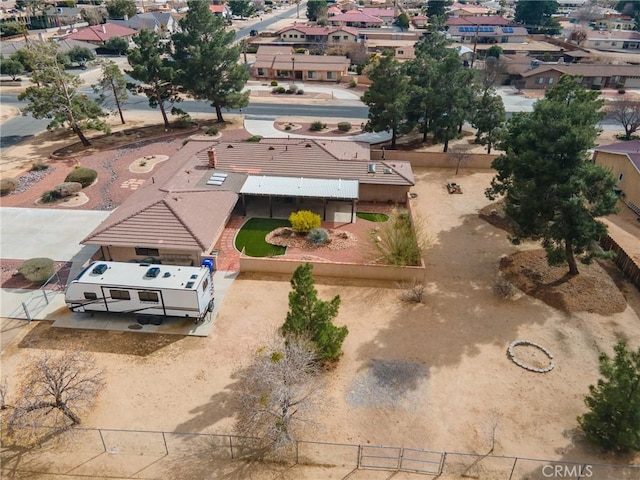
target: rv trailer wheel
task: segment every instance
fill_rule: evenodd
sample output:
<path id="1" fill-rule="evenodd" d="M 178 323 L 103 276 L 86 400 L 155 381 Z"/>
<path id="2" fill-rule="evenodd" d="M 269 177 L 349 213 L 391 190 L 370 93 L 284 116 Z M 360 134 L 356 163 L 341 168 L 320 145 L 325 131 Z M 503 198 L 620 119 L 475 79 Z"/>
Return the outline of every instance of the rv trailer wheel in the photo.
<path id="1" fill-rule="evenodd" d="M 214 299 L 212 298 L 209 303 L 207 308 L 208 312 L 212 312 L 214 309 Z"/>

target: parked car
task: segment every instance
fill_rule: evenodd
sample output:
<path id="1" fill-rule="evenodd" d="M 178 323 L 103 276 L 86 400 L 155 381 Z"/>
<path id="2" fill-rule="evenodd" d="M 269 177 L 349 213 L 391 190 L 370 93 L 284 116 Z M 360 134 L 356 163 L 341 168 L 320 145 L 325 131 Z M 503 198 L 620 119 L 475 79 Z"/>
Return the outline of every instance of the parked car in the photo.
<path id="1" fill-rule="evenodd" d="M 258 35 L 258 31 L 254 29 L 250 31 L 250 36 L 254 37 Z"/>

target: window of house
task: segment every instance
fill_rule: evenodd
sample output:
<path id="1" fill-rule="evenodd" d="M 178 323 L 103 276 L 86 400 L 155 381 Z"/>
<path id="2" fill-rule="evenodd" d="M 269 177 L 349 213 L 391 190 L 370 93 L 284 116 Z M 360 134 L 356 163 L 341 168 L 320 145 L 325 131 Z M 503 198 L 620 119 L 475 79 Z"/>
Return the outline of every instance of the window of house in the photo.
<path id="1" fill-rule="evenodd" d="M 404 55 L 404 51 L 402 50 L 397 50 L 397 55 Z"/>
<path id="2" fill-rule="evenodd" d="M 548 79 L 547 77 L 547 84 L 553 84 L 554 80 L 554 78 L 553 77 L 549 77 Z"/>
<path id="3" fill-rule="evenodd" d="M 311 71 L 307 72 L 307 78 L 312 79 L 318 78 L 317 77 L 317 75 L 315 71 Z"/>
<path id="4" fill-rule="evenodd" d="M 342 40 L 348 40 L 348 36 L 346 35 L 345 34 L 342 38 L 344 39 Z"/>
<path id="5" fill-rule="evenodd" d="M 97 294 L 93 292 L 84 292 L 84 298 L 87 300 L 97 300 Z"/>
<path id="6" fill-rule="evenodd" d="M 149 291 L 139 291 L 138 293 L 139 299 L 140 301 L 147 302 L 153 302 L 158 303 L 159 299 L 158 294 L 157 292 Z"/>
<path id="7" fill-rule="evenodd" d="M 599 46 L 601 45 L 601 41 L 597 40 L 599 41 L 595 41 L 595 46 Z"/>
<path id="8" fill-rule="evenodd" d="M 265 70 L 262 68 L 258 68 L 257 71 L 258 76 L 264 76 L 265 74 Z"/>
<path id="9" fill-rule="evenodd" d="M 332 40 L 334 41 L 338 41 L 340 40 L 340 36 L 338 35 L 334 35 L 333 37 L 332 35 Z"/>
<path id="10" fill-rule="evenodd" d="M 617 42 L 616 41 L 612 41 L 611 44 L 611 46 L 617 46 Z"/>
<path id="11" fill-rule="evenodd" d="M 327 79 L 336 79 L 337 77 L 335 72 L 327 72 Z"/>
<path id="12" fill-rule="evenodd" d="M 110 292 L 111 298 L 115 300 L 130 300 L 130 295 L 128 291 L 124 290 L 119 290 L 111 289 Z"/>
<path id="13" fill-rule="evenodd" d="M 298 34 L 295 34 L 293 37 L 297 39 L 298 38 Z"/>
<path id="14" fill-rule="evenodd" d="M 542 84 L 544 82 L 544 78 L 540 77 L 535 80 L 536 85 L 537 84 Z"/>
<path id="15" fill-rule="evenodd" d="M 276 75 L 278 77 L 286 77 L 290 76 L 290 72 L 289 71 L 277 70 Z"/>
<path id="16" fill-rule="evenodd" d="M 300 38 L 304 39 L 305 38 L 305 34 L 300 34 Z"/>
<path id="17" fill-rule="evenodd" d="M 153 248 L 135 247 L 135 251 L 136 255 L 143 256 L 152 257 L 159 256 L 159 249 Z"/>

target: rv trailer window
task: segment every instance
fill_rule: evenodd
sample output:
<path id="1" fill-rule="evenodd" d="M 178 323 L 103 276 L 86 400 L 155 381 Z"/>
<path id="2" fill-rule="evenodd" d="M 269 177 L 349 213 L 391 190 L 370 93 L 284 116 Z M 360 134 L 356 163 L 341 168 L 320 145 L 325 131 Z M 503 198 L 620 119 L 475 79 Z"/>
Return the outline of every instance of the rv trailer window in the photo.
<path id="1" fill-rule="evenodd" d="M 204 292 L 205 292 L 208 286 L 208 278 L 205 278 L 203 283 L 202 290 Z"/>
<path id="2" fill-rule="evenodd" d="M 119 300 L 130 300 L 130 295 L 128 291 L 124 290 L 110 290 L 110 294 L 112 299 Z"/>
<path id="3" fill-rule="evenodd" d="M 138 294 L 140 302 L 141 301 L 152 302 L 158 303 L 158 295 L 156 292 L 148 291 L 142 291 L 138 292 Z"/>
<path id="4" fill-rule="evenodd" d="M 97 294 L 93 292 L 84 292 L 84 298 L 88 300 L 97 300 Z"/>

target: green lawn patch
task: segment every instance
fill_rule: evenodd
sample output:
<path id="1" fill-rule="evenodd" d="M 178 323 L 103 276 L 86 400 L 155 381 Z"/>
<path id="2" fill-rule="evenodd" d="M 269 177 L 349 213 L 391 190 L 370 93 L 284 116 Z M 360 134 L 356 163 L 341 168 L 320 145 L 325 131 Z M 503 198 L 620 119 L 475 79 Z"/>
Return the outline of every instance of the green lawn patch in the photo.
<path id="1" fill-rule="evenodd" d="M 236 236 L 235 243 L 236 248 L 241 252 L 244 247 L 246 255 L 254 257 L 265 257 L 283 255 L 286 251 L 285 247 L 271 245 L 265 241 L 265 236 L 274 229 L 291 225 L 287 219 L 276 219 L 250 218 L 242 227 Z"/>
<path id="2" fill-rule="evenodd" d="M 389 219 L 388 215 L 383 213 L 361 212 L 356 212 L 356 216 L 361 219 L 373 222 L 385 222 Z"/>

